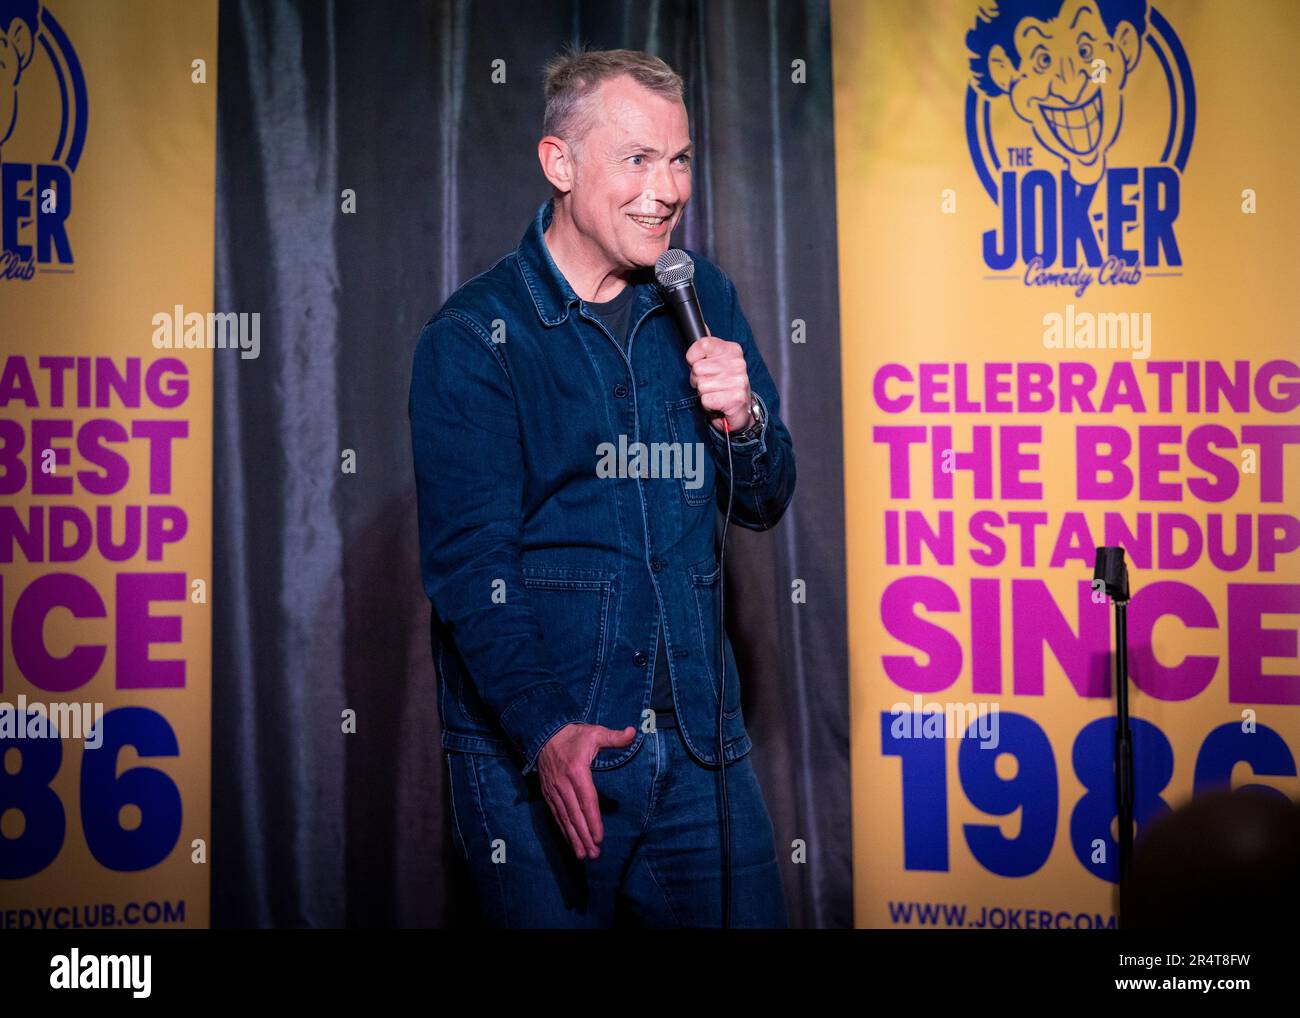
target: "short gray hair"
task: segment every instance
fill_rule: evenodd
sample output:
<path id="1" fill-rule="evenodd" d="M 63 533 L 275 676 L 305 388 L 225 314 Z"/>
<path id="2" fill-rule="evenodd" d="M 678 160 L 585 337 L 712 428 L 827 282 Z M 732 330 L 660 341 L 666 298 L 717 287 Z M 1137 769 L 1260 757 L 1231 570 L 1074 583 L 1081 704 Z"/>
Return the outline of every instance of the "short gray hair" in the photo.
<path id="1" fill-rule="evenodd" d="M 576 46 L 567 49 L 551 59 L 545 66 L 545 110 L 542 134 L 558 136 L 575 149 L 595 123 L 596 111 L 592 109 L 590 99 L 602 82 L 626 74 L 642 86 L 669 99 L 682 100 L 684 89 L 683 79 L 663 60 L 646 52 L 626 49 L 589 50 Z"/>

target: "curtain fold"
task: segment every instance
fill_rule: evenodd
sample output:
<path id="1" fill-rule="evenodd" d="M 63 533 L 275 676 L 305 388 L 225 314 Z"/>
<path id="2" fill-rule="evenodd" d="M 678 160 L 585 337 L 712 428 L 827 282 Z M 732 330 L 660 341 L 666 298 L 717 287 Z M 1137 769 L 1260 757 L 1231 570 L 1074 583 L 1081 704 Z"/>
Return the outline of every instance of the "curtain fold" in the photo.
<path id="1" fill-rule="evenodd" d="M 728 531 L 727 604 L 757 768 L 773 817 L 792 926 L 852 925 L 847 649 L 830 31 L 826 1 L 680 0 L 529 3 L 453 0 L 305 3 L 223 0 L 220 10 L 216 309 L 261 313 L 261 357 L 217 360 L 214 487 L 213 920 L 216 926 L 444 926 L 469 922 L 471 911 L 448 832 L 426 601 L 421 587 L 406 401 L 412 352 L 421 327 L 456 287 L 513 248 L 548 189 L 537 162 L 543 63 L 568 41 L 655 51 L 683 75 L 697 156 L 694 194 L 674 241 L 715 259 L 736 282 L 745 312 L 781 393 L 800 477 L 793 505 L 777 529 L 762 534 Z M 807 84 L 792 82 L 794 60 L 806 61 Z M 803 322 L 805 342 L 792 342 L 793 321 Z M 807 861 L 791 861 L 798 842 Z"/>

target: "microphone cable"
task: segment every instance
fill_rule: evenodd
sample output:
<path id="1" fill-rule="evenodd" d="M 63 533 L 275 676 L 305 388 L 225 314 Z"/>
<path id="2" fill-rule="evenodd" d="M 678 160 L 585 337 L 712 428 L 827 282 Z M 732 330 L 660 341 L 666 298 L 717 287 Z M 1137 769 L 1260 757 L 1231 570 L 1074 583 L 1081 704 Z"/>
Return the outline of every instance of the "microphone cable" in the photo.
<path id="1" fill-rule="evenodd" d="M 722 929 L 730 929 L 730 911 L 732 868 L 726 770 L 724 754 L 723 714 L 726 686 L 724 583 L 725 544 L 734 493 L 734 477 L 729 422 L 724 415 L 722 421 L 726 439 L 728 468 L 728 496 L 719 549 L 718 580 L 718 635 L 719 681 L 718 726 L 718 753 L 721 806 L 721 833 L 724 868 L 722 894 Z"/>
<path id="2" fill-rule="evenodd" d="M 732 866 L 730 836 L 730 820 L 724 747 L 724 711 L 726 690 L 725 578 L 725 543 L 734 500 L 734 470 L 729 420 L 715 411 L 708 416 L 721 416 L 727 450 L 728 496 L 718 554 L 718 699 L 717 738 L 721 809 L 721 839 L 723 870 L 722 903 L 722 928 L 729 929 L 731 914 Z M 704 320 L 693 284 L 694 262 L 683 250 L 671 248 L 658 256 L 655 267 L 656 281 L 677 323 L 680 334 L 687 343 L 711 334 Z"/>

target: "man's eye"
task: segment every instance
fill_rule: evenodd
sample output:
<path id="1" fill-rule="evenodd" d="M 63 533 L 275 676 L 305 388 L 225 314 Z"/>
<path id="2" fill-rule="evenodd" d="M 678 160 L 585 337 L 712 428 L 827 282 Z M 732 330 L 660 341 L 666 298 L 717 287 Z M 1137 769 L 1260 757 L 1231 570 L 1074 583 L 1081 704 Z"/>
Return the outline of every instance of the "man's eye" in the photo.
<path id="1" fill-rule="evenodd" d="M 645 157 L 642 155 L 635 155 L 628 158 L 634 160 L 639 160 Z M 635 165 L 640 165 L 640 163 L 636 163 Z"/>
<path id="2" fill-rule="evenodd" d="M 1041 72 L 1048 70 L 1050 68 L 1052 61 L 1051 55 L 1045 50 L 1039 49 L 1034 56 L 1034 65 L 1036 69 Z"/>
<path id="3" fill-rule="evenodd" d="M 1079 47 L 1079 54 L 1082 60 L 1091 62 L 1093 56 L 1093 45 L 1089 42 L 1082 42 Z"/>
<path id="4" fill-rule="evenodd" d="M 692 159 L 689 155 L 683 154 L 676 157 L 681 160 L 683 165 L 688 165 Z"/>

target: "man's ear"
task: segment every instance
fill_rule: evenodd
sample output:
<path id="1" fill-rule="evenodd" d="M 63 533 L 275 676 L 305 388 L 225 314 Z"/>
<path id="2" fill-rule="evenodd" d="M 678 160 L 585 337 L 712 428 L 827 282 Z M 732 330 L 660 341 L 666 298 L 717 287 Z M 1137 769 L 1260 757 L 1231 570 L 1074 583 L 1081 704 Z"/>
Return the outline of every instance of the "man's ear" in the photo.
<path id="1" fill-rule="evenodd" d="M 575 166 L 571 150 L 567 143 L 557 136 L 549 135 L 538 141 L 538 155 L 542 170 L 548 181 L 561 193 L 567 193 L 573 189 L 574 184 Z"/>
<path id="2" fill-rule="evenodd" d="M 30 62 L 34 51 L 34 41 L 26 23 L 21 19 L 14 19 L 9 26 L 7 33 L 10 44 L 18 58 L 18 76 L 22 71 Z"/>
<path id="3" fill-rule="evenodd" d="M 1004 49 L 999 44 L 991 46 L 986 60 L 989 78 L 1004 92 L 1009 92 L 1014 70 Z"/>
<path id="4" fill-rule="evenodd" d="M 1141 37 L 1133 25 L 1126 21 L 1121 21 L 1117 27 L 1113 37 L 1114 44 L 1121 54 L 1124 60 L 1126 72 L 1131 72 L 1137 64 L 1140 57 L 1141 45 Z"/>

